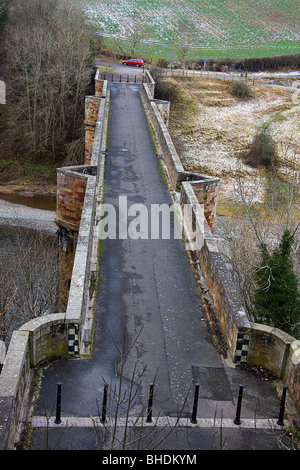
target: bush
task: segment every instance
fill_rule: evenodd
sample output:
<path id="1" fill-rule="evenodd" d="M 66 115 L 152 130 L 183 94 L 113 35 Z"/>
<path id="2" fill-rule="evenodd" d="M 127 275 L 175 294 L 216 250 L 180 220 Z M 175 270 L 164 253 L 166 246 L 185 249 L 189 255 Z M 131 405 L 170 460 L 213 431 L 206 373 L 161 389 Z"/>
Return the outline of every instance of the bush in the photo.
<path id="1" fill-rule="evenodd" d="M 179 92 L 178 86 L 173 83 L 171 83 L 162 79 L 158 79 L 156 80 L 155 89 L 155 99 L 158 99 L 167 101 L 174 102 L 177 100 Z"/>
<path id="2" fill-rule="evenodd" d="M 231 91 L 234 96 L 241 99 L 249 98 L 253 96 L 252 90 L 250 88 L 245 82 L 241 81 L 233 81 L 231 87 Z"/>
<path id="3" fill-rule="evenodd" d="M 246 163 L 256 168 L 260 166 L 271 167 L 276 167 L 277 163 L 277 154 L 276 145 L 272 137 L 265 131 L 261 131 L 260 133 L 255 136 L 246 160 Z"/>
<path id="4" fill-rule="evenodd" d="M 157 61 L 156 66 L 162 68 L 168 68 L 169 66 L 169 62 L 168 60 L 163 58 L 159 58 Z"/>
<path id="5" fill-rule="evenodd" d="M 298 338 L 299 332 L 300 296 L 298 289 L 298 280 L 296 275 L 293 270 L 292 255 L 292 246 L 294 242 L 294 238 L 287 229 L 283 235 L 281 242 L 278 248 L 274 250 L 273 254 L 270 254 L 265 244 L 261 246 L 262 261 L 260 266 L 256 273 L 257 289 L 254 304 L 256 321 L 261 322 L 265 322 L 269 325 L 280 329 Z"/>

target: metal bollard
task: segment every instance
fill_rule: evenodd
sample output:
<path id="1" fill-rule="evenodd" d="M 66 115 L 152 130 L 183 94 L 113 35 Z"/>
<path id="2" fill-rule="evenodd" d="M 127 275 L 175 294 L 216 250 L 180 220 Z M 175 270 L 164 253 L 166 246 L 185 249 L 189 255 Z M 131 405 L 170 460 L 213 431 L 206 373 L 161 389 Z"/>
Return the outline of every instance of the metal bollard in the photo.
<path id="1" fill-rule="evenodd" d="M 244 385 L 240 384 L 239 389 L 238 404 L 237 402 L 236 416 L 234 420 L 234 424 L 238 425 L 241 424 L 240 418 L 241 410 L 242 398 Z"/>
<path id="2" fill-rule="evenodd" d="M 283 426 L 284 424 L 283 420 L 284 416 L 284 412 L 285 406 L 286 395 L 287 389 L 288 387 L 284 385 L 283 388 L 281 402 L 280 406 L 280 410 L 279 417 L 277 423 L 278 425 Z"/>
<path id="3" fill-rule="evenodd" d="M 120 77 L 119 81 L 121 82 L 122 81 L 121 78 L 121 74 Z"/>
<path id="4" fill-rule="evenodd" d="M 197 408 L 198 404 L 199 390 L 200 384 L 198 383 L 196 383 L 195 386 L 194 398 L 193 409 L 191 421 L 192 423 L 196 424 L 197 422 L 196 415 L 197 417 Z"/>
<path id="5" fill-rule="evenodd" d="M 104 423 L 106 422 L 107 404 L 107 394 L 108 386 L 107 383 L 104 387 L 103 403 L 102 406 L 102 413 L 101 422 Z"/>
<path id="6" fill-rule="evenodd" d="M 57 384 L 57 396 L 56 413 L 56 418 L 54 422 L 56 424 L 60 424 L 61 422 L 61 391 L 62 383 L 60 382 L 58 383 Z"/>
<path id="7" fill-rule="evenodd" d="M 148 403 L 147 417 L 146 422 L 148 422 L 148 423 L 152 422 L 152 415 L 153 397 L 154 383 L 150 383 L 150 389 Z"/>

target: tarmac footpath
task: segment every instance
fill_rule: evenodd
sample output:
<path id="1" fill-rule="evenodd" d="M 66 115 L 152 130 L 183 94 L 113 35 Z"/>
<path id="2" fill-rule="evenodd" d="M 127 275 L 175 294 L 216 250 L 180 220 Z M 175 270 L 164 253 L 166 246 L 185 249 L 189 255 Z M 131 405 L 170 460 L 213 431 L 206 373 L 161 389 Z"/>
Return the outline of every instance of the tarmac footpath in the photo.
<path id="1" fill-rule="evenodd" d="M 203 450 L 279 450 L 291 447 L 285 428 L 277 423 L 280 407 L 280 401 L 271 380 L 263 380 L 250 371 L 239 369 L 219 355 L 215 348 L 205 319 L 200 292 L 182 239 L 140 238 L 125 236 L 108 238 L 101 240 L 100 278 L 95 307 L 93 350 L 90 358 L 82 357 L 58 360 L 47 365 L 43 371 L 31 423 L 30 450 L 101 450 L 100 463 L 133 465 L 183 463 L 150 460 L 154 452 L 197 456 L 197 452 Z M 162 170 L 141 98 L 141 85 L 126 83 L 110 83 L 110 107 L 103 201 L 116 217 L 115 229 L 117 234 L 125 223 L 136 231 L 141 211 L 151 214 L 152 205 L 173 204 Z M 101 459 L 121 456 L 123 450 L 135 452 L 136 448 L 147 453 L 132 461 L 105 461 Z M 56 423 L 57 383 L 62 383 L 61 394 L 60 422 Z M 243 387 L 242 405 L 240 409 L 240 424 L 235 424 L 239 392 L 241 383 Z M 105 408 L 103 404 L 108 389 L 108 400 Z M 195 393 L 197 389 L 198 393 L 195 415 Z M 125 202 L 127 219 L 123 221 Z M 117 449 L 118 453 L 110 453 L 110 449 Z"/>

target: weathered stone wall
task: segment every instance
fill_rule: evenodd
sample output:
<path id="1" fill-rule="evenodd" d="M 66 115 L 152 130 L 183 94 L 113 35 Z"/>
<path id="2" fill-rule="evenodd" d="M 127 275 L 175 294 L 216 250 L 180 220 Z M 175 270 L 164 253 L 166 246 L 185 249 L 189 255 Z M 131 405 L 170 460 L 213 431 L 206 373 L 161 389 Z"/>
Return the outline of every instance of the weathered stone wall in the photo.
<path id="1" fill-rule="evenodd" d="M 148 70 L 146 70 L 145 75 L 145 83 L 147 84 L 147 88 L 149 96 L 149 98 L 153 99 L 154 97 L 155 86 L 155 82 L 151 74 Z"/>
<path id="2" fill-rule="evenodd" d="M 99 66 L 96 71 L 95 80 L 95 95 L 97 96 L 106 97 L 107 95 L 107 81 L 100 78 L 101 72 Z"/>
<path id="3" fill-rule="evenodd" d="M 96 190 L 97 186 L 95 177 L 89 177 L 87 184 L 85 198 L 85 203 L 83 208 L 75 255 L 69 294 L 66 315 L 66 320 L 68 324 L 73 324 L 78 330 L 78 345 L 80 341 L 80 330 L 86 306 L 90 276 L 89 277 L 91 248 L 93 240 L 93 235 L 96 199 Z M 77 347 L 72 350 L 73 353 L 79 352 Z"/>
<path id="4" fill-rule="evenodd" d="M 16 430 L 28 379 L 30 369 L 29 350 L 29 332 L 23 331 L 24 332 L 15 331 L 12 336 L 7 354 L 3 366 L 0 377 L 0 449 L 5 450 L 13 447 L 13 440 Z"/>
<path id="5" fill-rule="evenodd" d="M 293 400 L 298 412 L 300 412 L 300 341 L 297 340 L 292 342 L 289 349 L 289 353 L 287 358 L 286 363 L 285 371 L 283 375 L 283 379 L 285 380 L 289 390 L 289 393 Z"/>
<path id="6" fill-rule="evenodd" d="M 176 188 L 180 179 L 180 175 L 184 173 L 184 169 L 168 131 L 161 115 L 155 103 L 151 98 L 151 93 L 149 93 L 148 87 L 144 82 L 143 87 L 142 98 L 145 106 L 148 112 L 148 116 L 161 150 L 165 162 L 167 166 L 168 172 L 173 188 Z"/>
<path id="7" fill-rule="evenodd" d="M 167 101 L 155 99 L 154 101 L 159 112 L 163 120 L 164 124 L 168 127 L 169 121 L 170 103 L 171 102 Z"/>
<path id="8" fill-rule="evenodd" d="M 28 382 L 30 378 L 31 369 L 44 360 L 60 355 L 64 355 L 68 353 L 68 330 L 65 320 L 65 314 L 52 314 L 32 320 L 25 324 L 18 330 L 13 332 L 7 353 L 4 362 L 0 377 L 0 450 L 4 450 L 13 448 L 14 439 L 21 411 L 27 391 Z"/>
<path id="9" fill-rule="evenodd" d="M 195 220 L 193 233 L 197 227 L 198 233 L 197 237 L 201 236 L 200 245 L 194 251 L 199 263 L 208 288 L 222 329 L 231 355 L 233 360 L 236 360 L 238 341 L 238 334 L 242 335 L 249 334 L 251 326 L 243 306 L 236 296 L 233 286 L 230 272 L 227 270 L 225 261 L 218 248 L 217 242 L 211 239 L 212 235 L 204 213 L 204 222 L 201 218 L 196 228 L 198 216 L 202 212 L 196 208 L 199 203 L 194 191 L 193 185 L 188 182 L 183 182 L 181 187 L 180 200 L 184 221 L 184 227 L 187 227 L 190 222 L 191 218 L 190 214 L 185 215 L 184 210 L 184 205 L 188 205 L 193 212 L 193 217 Z M 202 230 L 202 236 L 199 234 Z"/>
<path id="10" fill-rule="evenodd" d="M 90 157 L 92 152 L 95 130 L 101 99 L 99 96 L 86 96 L 85 101 L 85 150 L 84 163 L 89 165 L 90 161 Z"/>
<path id="11" fill-rule="evenodd" d="M 167 102 L 153 99 L 151 90 L 148 83 L 143 83 L 142 98 L 145 107 L 148 114 L 149 120 L 154 131 L 167 169 L 171 184 L 174 189 L 179 188 L 182 181 L 192 181 L 195 193 L 200 203 L 204 203 L 204 211 L 210 228 L 214 227 L 216 211 L 218 190 L 219 186 L 219 179 L 191 172 L 185 171 L 174 145 L 168 131 L 167 127 L 169 116 L 169 106 L 166 105 Z M 154 82 L 151 84 L 154 86 Z"/>
<path id="12" fill-rule="evenodd" d="M 99 67 L 96 72 L 95 85 L 95 96 L 86 96 L 85 103 L 85 147 L 84 164 L 87 165 L 91 164 L 93 150 L 94 148 L 94 141 L 96 133 L 102 132 L 102 127 L 104 124 L 105 109 L 106 105 L 107 89 L 107 81 L 99 79 L 100 73 Z"/>
<path id="13" fill-rule="evenodd" d="M 204 205 L 204 211 L 205 217 L 210 228 L 213 229 L 215 224 L 216 213 L 217 203 L 219 184 L 219 178 L 213 179 L 214 178 L 209 179 L 207 178 L 200 181 L 195 181 L 191 182 L 192 187 L 195 194 L 199 203 Z"/>
<path id="14" fill-rule="evenodd" d="M 249 344 L 248 363 L 262 366 L 272 371 L 275 375 L 284 380 L 288 387 L 291 395 L 300 410 L 300 341 L 280 330 L 263 324 L 251 323 L 251 339 Z"/>
<path id="15" fill-rule="evenodd" d="M 30 358 L 30 366 L 33 367 L 47 359 L 68 354 L 68 326 L 66 322 L 66 313 L 58 313 L 36 318 L 26 323 L 19 328 L 18 332 L 27 332 L 28 334 Z"/>

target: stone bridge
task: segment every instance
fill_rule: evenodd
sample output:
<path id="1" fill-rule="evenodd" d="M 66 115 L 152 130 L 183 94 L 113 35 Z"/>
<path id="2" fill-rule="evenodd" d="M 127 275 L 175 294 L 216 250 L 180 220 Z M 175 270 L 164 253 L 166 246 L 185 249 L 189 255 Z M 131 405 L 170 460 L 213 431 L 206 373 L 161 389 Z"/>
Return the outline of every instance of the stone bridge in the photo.
<path id="1" fill-rule="evenodd" d="M 91 354 L 95 299 L 95 284 L 98 274 L 99 236 L 105 172 L 106 144 L 109 132 L 108 119 L 111 98 L 107 81 L 100 78 L 98 69 L 95 79 L 95 95 L 86 97 L 86 108 L 85 119 L 86 133 L 84 165 L 59 169 L 57 176 L 57 207 L 56 222 L 59 228 L 59 241 L 62 253 L 73 253 L 73 267 L 66 312 L 53 314 L 30 321 L 14 332 L 4 361 L 0 377 L 0 423 L 1 449 L 12 449 L 19 436 L 22 424 L 27 418 L 30 387 L 34 381 L 36 366 L 53 357 L 70 355 L 83 357 Z M 167 183 L 173 202 L 177 209 L 193 264 L 195 275 L 205 283 L 226 342 L 230 361 L 234 363 L 243 362 L 262 366 L 270 370 L 288 386 L 289 394 L 295 405 L 300 409 L 300 342 L 279 330 L 270 327 L 249 322 L 243 306 L 235 295 L 230 273 L 218 248 L 218 243 L 213 235 L 219 179 L 185 171 L 168 132 L 168 117 L 169 103 L 154 99 L 155 84 L 150 73 L 146 71 L 140 94 L 149 125 L 152 130 L 162 170 L 167 178 Z M 201 246 L 195 245 L 192 237 L 196 234 L 201 235 Z M 191 212 L 185 209 L 192 208 Z"/>

